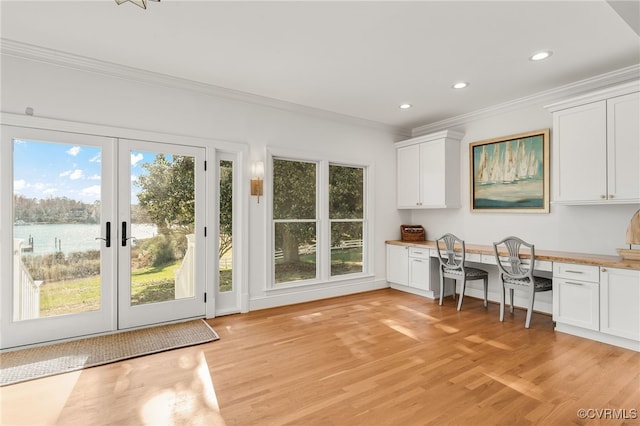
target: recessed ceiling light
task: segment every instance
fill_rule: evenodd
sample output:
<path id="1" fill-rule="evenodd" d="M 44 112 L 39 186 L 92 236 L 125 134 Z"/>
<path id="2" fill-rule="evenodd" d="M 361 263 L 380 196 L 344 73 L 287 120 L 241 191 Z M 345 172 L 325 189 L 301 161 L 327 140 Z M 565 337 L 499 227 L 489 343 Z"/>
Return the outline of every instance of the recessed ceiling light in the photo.
<path id="1" fill-rule="evenodd" d="M 542 52 L 538 52 L 532 55 L 529 59 L 533 61 L 538 61 L 546 59 L 552 55 L 552 52 L 550 51 L 540 51 Z"/>
<path id="2" fill-rule="evenodd" d="M 451 86 L 455 89 L 461 89 L 466 87 L 470 84 L 466 82 L 458 82 L 454 84 Z"/>
<path id="3" fill-rule="evenodd" d="M 404 103 L 399 106 L 400 109 L 408 109 L 412 107 L 412 105 L 407 103 Z"/>

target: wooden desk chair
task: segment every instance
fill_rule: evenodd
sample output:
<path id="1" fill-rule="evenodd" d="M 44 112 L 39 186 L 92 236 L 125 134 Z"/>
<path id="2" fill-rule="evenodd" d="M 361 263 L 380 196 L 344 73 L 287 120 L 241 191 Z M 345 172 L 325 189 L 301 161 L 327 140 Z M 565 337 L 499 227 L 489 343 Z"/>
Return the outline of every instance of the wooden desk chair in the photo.
<path id="1" fill-rule="evenodd" d="M 510 312 L 514 313 L 514 290 L 522 290 L 527 292 L 529 297 L 529 301 L 526 318 L 525 327 L 529 329 L 534 303 L 535 293 L 539 292 L 552 290 L 552 280 L 548 278 L 534 276 L 533 272 L 535 268 L 535 249 L 533 244 L 530 244 L 516 237 L 510 236 L 497 243 L 493 243 L 497 264 L 499 268 L 502 285 L 500 312 L 500 321 L 504 321 L 505 301 L 505 290 L 509 288 L 510 296 Z M 507 256 L 500 257 L 499 253 L 502 248 L 503 252 L 506 250 Z"/>
<path id="2" fill-rule="evenodd" d="M 436 245 L 440 262 L 440 294 L 439 305 L 443 304 L 444 287 L 446 278 L 453 279 L 454 286 L 453 297 L 455 301 L 457 280 L 462 282 L 457 310 L 461 310 L 465 290 L 467 281 L 484 279 L 484 307 L 487 307 L 488 285 L 488 273 L 483 270 L 465 266 L 465 242 L 461 239 L 452 234 L 448 233 L 436 240 Z"/>

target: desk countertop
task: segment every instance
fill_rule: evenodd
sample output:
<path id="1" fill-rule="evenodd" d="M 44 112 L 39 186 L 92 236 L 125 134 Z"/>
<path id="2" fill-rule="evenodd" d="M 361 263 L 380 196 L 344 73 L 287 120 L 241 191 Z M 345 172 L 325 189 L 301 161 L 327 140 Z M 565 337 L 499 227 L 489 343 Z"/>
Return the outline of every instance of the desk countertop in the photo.
<path id="1" fill-rule="evenodd" d="M 573 263 L 599 266 L 640 270 L 640 261 L 624 259 L 619 256 L 579 253 L 559 251 L 545 250 L 536 248 L 536 259 L 557 262 Z M 436 241 L 411 241 L 389 240 L 387 244 L 407 246 L 436 248 Z M 493 246 L 465 243 L 466 252 L 479 254 L 494 255 Z"/>

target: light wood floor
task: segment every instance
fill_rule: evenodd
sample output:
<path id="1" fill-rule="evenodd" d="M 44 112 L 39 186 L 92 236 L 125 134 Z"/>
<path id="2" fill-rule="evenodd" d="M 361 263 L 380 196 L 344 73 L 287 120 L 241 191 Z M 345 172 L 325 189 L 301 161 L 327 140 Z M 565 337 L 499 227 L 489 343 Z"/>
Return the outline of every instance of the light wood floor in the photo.
<path id="1" fill-rule="evenodd" d="M 219 318 L 209 321 L 221 337 L 219 341 L 1 388 L 2 424 L 123 425 L 158 424 L 255 425 L 326 425 L 559 424 L 639 424 L 640 408 L 640 353 L 554 332 L 550 316 L 534 314 L 530 330 L 524 328 L 524 311 L 518 311 L 500 324 L 496 303 L 484 309 L 480 301 L 468 298 L 459 313 L 450 297 L 441 308 L 434 301 L 388 289 L 373 292 Z M 593 418 L 607 408 L 623 419 L 580 419 L 578 409 L 589 410 Z"/>

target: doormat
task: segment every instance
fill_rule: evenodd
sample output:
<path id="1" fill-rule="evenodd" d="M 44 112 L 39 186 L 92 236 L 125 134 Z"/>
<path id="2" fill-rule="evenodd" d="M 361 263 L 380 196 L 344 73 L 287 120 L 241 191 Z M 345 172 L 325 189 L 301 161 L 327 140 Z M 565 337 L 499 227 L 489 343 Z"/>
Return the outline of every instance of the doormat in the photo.
<path id="1" fill-rule="evenodd" d="M 203 319 L 152 327 L 143 329 L 121 332 L 60 343 L 0 353 L 0 387 L 43 377 L 64 373 L 132 358 L 218 340 L 219 336 Z"/>

